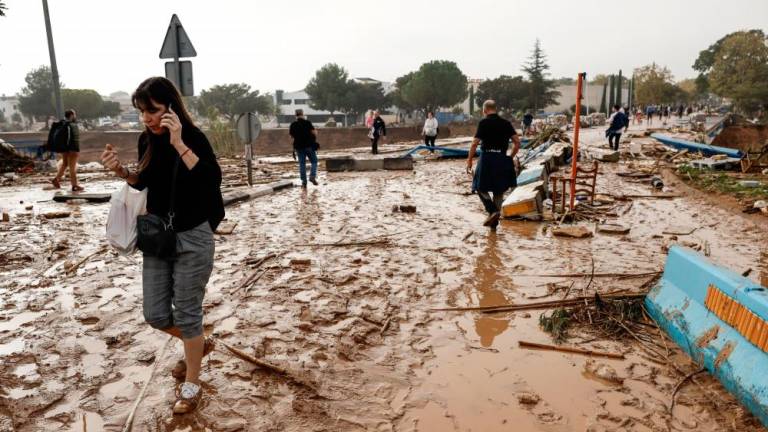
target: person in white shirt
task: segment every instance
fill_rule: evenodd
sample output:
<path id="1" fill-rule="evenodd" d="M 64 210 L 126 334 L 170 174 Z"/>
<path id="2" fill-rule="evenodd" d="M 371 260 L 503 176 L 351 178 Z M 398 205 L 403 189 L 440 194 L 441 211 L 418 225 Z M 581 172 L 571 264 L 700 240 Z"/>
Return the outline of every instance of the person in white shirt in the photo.
<path id="1" fill-rule="evenodd" d="M 422 134 L 424 138 L 425 145 L 429 147 L 434 147 L 439 128 L 438 127 L 438 121 L 434 116 L 433 112 L 429 111 L 423 127 Z"/>

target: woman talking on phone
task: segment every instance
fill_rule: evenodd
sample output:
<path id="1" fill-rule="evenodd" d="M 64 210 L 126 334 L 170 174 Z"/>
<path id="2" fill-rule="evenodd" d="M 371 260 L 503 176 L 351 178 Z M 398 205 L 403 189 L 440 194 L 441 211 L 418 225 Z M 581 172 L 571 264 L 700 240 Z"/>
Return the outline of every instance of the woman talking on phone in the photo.
<path id="1" fill-rule="evenodd" d="M 150 326 L 183 340 L 185 357 L 172 369 L 172 375 L 183 381 L 178 388 L 173 412 L 180 414 L 193 412 L 200 403 L 202 392 L 199 376 L 202 358 L 213 350 L 213 341 L 203 337 L 203 301 L 206 285 L 213 269 L 214 247 L 214 231 L 225 215 L 220 188 L 222 175 L 213 150 L 205 135 L 193 123 L 174 84 L 163 77 L 154 77 L 143 81 L 132 95 L 133 106 L 140 111 L 145 128 L 138 141 L 138 168 L 133 172 L 122 165 L 115 150 L 108 143 L 101 157 L 103 164 L 135 189 L 147 189 L 147 215 L 140 216 L 137 223 L 138 247 L 143 253 L 143 312 L 146 321 Z"/>

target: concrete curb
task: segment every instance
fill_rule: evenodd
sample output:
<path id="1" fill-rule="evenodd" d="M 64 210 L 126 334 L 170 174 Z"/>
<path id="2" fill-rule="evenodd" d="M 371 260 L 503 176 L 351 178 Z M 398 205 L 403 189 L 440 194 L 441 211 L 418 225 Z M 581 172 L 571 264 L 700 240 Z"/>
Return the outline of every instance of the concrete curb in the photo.
<path id="1" fill-rule="evenodd" d="M 250 200 L 259 197 L 271 194 L 277 191 L 294 186 L 294 180 L 282 180 L 280 181 L 274 182 L 267 184 L 258 186 L 251 190 L 242 190 L 234 191 L 224 194 L 223 197 L 224 206 L 228 206 L 233 204 Z"/>

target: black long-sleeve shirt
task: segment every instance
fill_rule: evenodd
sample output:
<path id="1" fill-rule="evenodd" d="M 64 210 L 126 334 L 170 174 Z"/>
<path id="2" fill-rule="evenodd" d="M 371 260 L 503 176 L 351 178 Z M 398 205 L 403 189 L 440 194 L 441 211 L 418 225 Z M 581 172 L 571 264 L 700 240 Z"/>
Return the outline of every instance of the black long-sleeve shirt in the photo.
<path id="1" fill-rule="evenodd" d="M 182 129 L 182 141 L 200 159 L 190 171 L 184 162 L 180 160 L 176 182 L 174 211 L 175 215 L 173 222 L 175 231 L 180 232 L 192 229 L 207 220 L 214 231 L 224 217 L 224 207 L 220 188 L 222 179 L 222 173 L 208 139 L 198 128 L 186 127 Z M 169 132 L 158 136 L 146 131 L 139 136 L 138 155 L 140 160 L 151 145 L 151 158 L 146 168 L 139 173 L 139 182 L 132 187 L 142 190 L 147 186 L 147 212 L 167 219 L 170 204 L 171 186 L 175 161 L 179 158 L 179 154 L 170 143 Z"/>
<path id="2" fill-rule="evenodd" d="M 381 117 L 377 117 L 374 121 L 372 125 L 373 129 L 373 135 L 376 137 L 382 136 L 386 136 L 386 126 L 384 121 Z"/>

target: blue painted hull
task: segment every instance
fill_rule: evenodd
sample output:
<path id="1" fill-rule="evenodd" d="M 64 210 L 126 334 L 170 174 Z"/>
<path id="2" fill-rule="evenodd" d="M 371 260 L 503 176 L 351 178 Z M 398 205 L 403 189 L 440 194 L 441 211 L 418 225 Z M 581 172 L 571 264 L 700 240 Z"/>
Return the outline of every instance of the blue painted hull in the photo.
<path id="1" fill-rule="evenodd" d="M 711 156 L 721 154 L 734 158 L 741 158 L 745 155 L 740 150 L 704 144 L 694 142 L 670 137 L 662 134 L 655 133 L 650 136 L 666 145 L 673 147 L 680 150 L 688 150 L 691 152 L 700 152 L 706 156 Z"/>
<path id="2" fill-rule="evenodd" d="M 721 297 L 733 300 L 734 305 L 757 317 L 757 321 L 768 321 L 768 296 L 766 289 L 739 274 L 713 264 L 705 257 L 689 249 L 673 246 L 670 250 L 662 279 L 651 291 L 645 301 L 646 307 L 651 316 L 692 359 L 704 367 L 747 407 L 764 425 L 768 428 L 768 354 L 748 339 L 744 333 L 754 334 L 740 327 L 734 328 L 716 313 L 711 294 L 716 290 Z"/>

